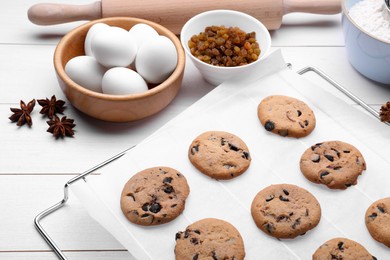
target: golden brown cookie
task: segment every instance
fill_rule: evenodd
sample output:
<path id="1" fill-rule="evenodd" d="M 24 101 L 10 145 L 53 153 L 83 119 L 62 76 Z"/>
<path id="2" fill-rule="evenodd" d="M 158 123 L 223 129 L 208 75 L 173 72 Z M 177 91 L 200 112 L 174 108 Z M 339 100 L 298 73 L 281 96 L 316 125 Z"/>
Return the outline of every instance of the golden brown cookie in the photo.
<path id="1" fill-rule="evenodd" d="M 238 230 L 234 226 L 227 222 L 219 219 L 210 218 L 206 218 L 193 223 L 185 229 L 187 230 L 176 233 L 176 243 L 175 250 L 176 260 L 192 260 L 211 259 L 242 260 L 245 256 L 244 242 Z"/>
<path id="2" fill-rule="evenodd" d="M 390 248 L 390 196 L 379 200 L 375 202 L 367 209 L 365 217 L 365 222 L 368 230 L 372 237 L 377 241 L 383 244 Z"/>
<path id="3" fill-rule="evenodd" d="M 317 226 L 321 217 L 321 209 L 318 201 L 310 192 L 298 186 L 290 184 L 278 184 L 269 186 L 257 193 L 252 203 L 251 210 L 252 217 L 258 228 L 268 235 L 278 238 L 294 238 L 305 233 Z"/>
<path id="4" fill-rule="evenodd" d="M 316 118 L 311 108 L 307 104 L 300 100 L 291 97 L 279 95 L 273 95 L 265 98 L 260 102 L 257 109 L 258 117 L 261 123 L 265 128 L 267 130 L 282 136 L 296 137 L 297 138 L 307 136 L 314 130 L 316 123 Z"/>
<path id="5" fill-rule="evenodd" d="M 339 141 L 328 141 L 321 143 L 317 143 L 306 150 L 302 155 L 300 161 L 300 167 L 301 171 L 306 178 L 312 182 L 323 184 L 332 189 L 345 189 L 352 185 L 356 185 L 358 176 L 366 169 L 366 164 L 362 155 L 358 149 L 347 143 Z"/>
<path id="6" fill-rule="evenodd" d="M 315 252 L 312 257 L 313 260 L 331 260 L 335 259 L 336 260 L 343 259 L 347 260 L 349 259 L 353 260 L 357 259 L 362 260 L 376 260 L 376 258 L 369 253 L 363 246 L 356 242 L 352 240 L 345 238 L 335 238 L 326 242 L 319 247 Z"/>
<path id="7" fill-rule="evenodd" d="M 181 214 L 185 206 L 185 202 L 190 190 L 184 175 L 174 169 L 167 167 L 152 167 L 139 172 L 130 178 L 128 182 L 124 186 L 121 196 L 120 202 L 122 211 L 128 220 L 133 223 L 146 226 L 164 224 L 174 219 Z"/>
<path id="8" fill-rule="evenodd" d="M 190 161 L 199 171 L 208 176 L 215 179 L 231 179 L 240 175 L 246 171 L 250 165 L 251 159 L 248 148 L 244 142 L 237 136 L 228 132 L 218 131 L 208 131 L 198 136 L 191 144 L 189 148 L 188 155 Z"/>

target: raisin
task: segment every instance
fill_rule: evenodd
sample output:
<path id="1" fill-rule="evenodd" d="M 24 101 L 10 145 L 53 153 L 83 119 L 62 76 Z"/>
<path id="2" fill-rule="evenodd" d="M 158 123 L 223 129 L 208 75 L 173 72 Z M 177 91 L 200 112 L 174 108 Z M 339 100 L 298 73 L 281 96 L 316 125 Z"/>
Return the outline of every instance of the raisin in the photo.
<path id="1" fill-rule="evenodd" d="M 181 236 L 182 232 L 177 232 L 175 236 L 175 240 L 181 239 Z"/>
<path id="2" fill-rule="evenodd" d="M 193 256 L 193 260 L 198 260 L 198 254 L 197 254 Z"/>
<path id="3" fill-rule="evenodd" d="M 309 125 L 309 121 L 308 120 L 304 120 L 304 125 L 307 126 Z"/>
<path id="4" fill-rule="evenodd" d="M 166 185 L 163 190 L 165 193 L 169 194 L 173 192 L 174 192 L 174 190 L 172 186 L 170 185 Z"/>
<path id="5" fill-rule="evenodd" d="M 194 155 L 195 155 L 195 152 L 196 154 L 199 150 L 199 145 L 195 146 L 194 145 L 191 149 L 191 154 Z"/>
<path id="6" fill-rule="evenodd" d="M 273 122 L 269 120 L 267 121 L 266 121 L 264 126 L 267 131 L 271 131 L 274 130 L 275 126 L 274 122 Z"/>
<path id="7" fill-rule="evenodd" d="M 153 213 L 158 213 L 161 209 L 162 208 L 160 204 L 158 203 L 154 203 L 150 206 L 149 210 Z"/>
<path id="8" fill-rule="evenodd" d="M 212 251 L 212 256 L 213 260 L 218 260 L 218 258 L 215 251 Z"/>
<path id="9" fill-rule="evenodd" d="M 273 230 L 274 228 L 272 223 L 267 223 L 265 224 L 265 228 L 271 235 L 273 232 Z"/>
<path id="10" fill-rule="evenodd" d="M 375 220 L 376 216 L 377 218 L 377 213 L 373 213 L 367 217 L 371 218 L 369 219 Z"/>
<path id="11" fill-rule="evenodd" d="M 344 250 L 344 246 L 343 248 L 344 244 L 343 242 L 339 242 L 338 245 L 338 249 L 340 250 Z"/>
<path id="12" fill-rule="evenodd" d="M 342 152 L 346 153 L 350 153 L 350 151 L 349 150 L 345 150 Z"/>
<path id="13" fill-rule="evenodd" d="M 171 204 L 171 208 L 173 208 L 177 206 L 177 204 L 173 204 L 172 206 Z"/>
<path id="14" fill-rule="evenodd" d="M 188 238 L 190 234 L 189 230 L 186 230 L 184 234 L 184 238 Z"/>
<path id="15" fill-rule="evenodd" d="M 193 232 L 200 235 L 202 233 L 198 230 L 193 230 Z"/>
<path id="16" fill-rule="evenodd" d="M 324 155 L 326 159 L 327 158 L 329 161 L 333 162 L 334 161 L 334 157 L 330 155 Z"/>
<path id="17" fill-rule="evenodd" d="M 242 156 L 243 158 L 248 160 L 249 158 L 249 153 L 245 151 L 243 151 L 243 155 Z"/>
<path id="18" fill-rule="evenodd" d="M 148 211 L 149 209 L 149 203 L 145 203 L 142 207 L 143 212 L 144 211 Z"/>
<path id="19" fill-rule="evenodd" d="M 322 180 L 325 176 L 329 175 L 329 172 L 328 171 L 324 171 L 322 172 L 321 172 L 320 177 Z"/>
<path id="20" fill-rule="evenodd" d="M 142 215 L 141 214 L 141 218 L 145 218 L 150 216 L 150 214 L 146 213 Z"/>
<path id="21" fill-rule="evenodd" d="M 316 148 L 321 146 L 323 144 L 321 143 L 316 143 L 315 145 L 311 146 L 311 150 L 314 151 Z"/>
<path id="22" fill-rule="evenodd" d="M 385 209 L 382 207 L 378 205 L 377 208 L 381 213 L 385 213 Z"/>
<path id="23" fill-rule="evenodd" d="M 294 229 L 299 225 L 301 224 L 301 220 L 300 222 L 301 218 L 297 218 L 291 227 Z"/>
<path id="24" fill-rule="evenodd" d="M 303 113 L 299 110 L 297 110 L 297 114 L 299 118 L 302 114 Z"/>
<path id="25" fill-rule="evenodd" d="M 288 196 L 289 194 L 289 192 L 285 189 L 283 189 L 284 194 Z"/>
<path id="26" fill-rule="evenodd" d="M 195 245 L 199 244 L 198 239 L 193 237 L 193 238 L 190 239 L 190 242 Z"/>
<path id="27" fill-rule="evenodd" d="M 289 202 L 289 199 L 284 197 L 281 195 L 279 197 L 280 200 L 285 202 Z"/>
<path id="28" fill-rule="evenodd" d="M 266 198 L 266 202 L 268 202 L 274 199 L 275 196 L 274 195 L 270 195 Z"/>
<path id="29" fill-rule="evenodd" d="M 163 179 L 163 183 L 171 183 L 173 179 L 172 177 L 166 177 Z"/>
<path id="30" fill-rule="evenodd" d="M 234 145 L 229 143 L 228 146 L 229 144 L 229 149 L 235 151 L 239 151 L 239 148 Z"/>

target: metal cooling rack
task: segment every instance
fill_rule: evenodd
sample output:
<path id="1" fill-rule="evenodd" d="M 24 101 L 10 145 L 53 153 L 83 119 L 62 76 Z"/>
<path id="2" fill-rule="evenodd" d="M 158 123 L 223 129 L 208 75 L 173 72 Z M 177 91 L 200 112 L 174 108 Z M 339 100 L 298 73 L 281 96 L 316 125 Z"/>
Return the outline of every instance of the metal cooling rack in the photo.
<path id="1" fill-rule="evenodd" d="M 67 203 L 69 196 L 68 189 L 69 185 L 71 185 L 76 182 L 82 180 L 86 181 L 86 177 L 93 172 L 99 169 L 121 157 L 126 154 L 126 152 L 133 148 L 134 146 L 114 156 L 92 168 L 66 182 L 64 186 L 64 196 L 62 200 L 54 205 L 45 210 L 39 214 L 35 217 L 34 222 L 35 226 L 40 234 L 57 255 L 59 259 L 64 260 L 68 260 L 61 250 L 54 241 L 48 234 L 42 226 L 40 222 L 44 218 L 63 207 Z M 347 96 L 363 108 L 380 121 L 380 117 L 379 112 L 374 109 L 358 97 L 346 89 L 336 82 L 326 74 L 317 68 L 309 66 L 297 71 L 298 75 L 302 75 L 308 72 L 314 72 Z M 290 63 L 286 65 L 291 69 L 292 67 Z M 390 126 L 390 123 L 384 122 L 386 124 Z"/>

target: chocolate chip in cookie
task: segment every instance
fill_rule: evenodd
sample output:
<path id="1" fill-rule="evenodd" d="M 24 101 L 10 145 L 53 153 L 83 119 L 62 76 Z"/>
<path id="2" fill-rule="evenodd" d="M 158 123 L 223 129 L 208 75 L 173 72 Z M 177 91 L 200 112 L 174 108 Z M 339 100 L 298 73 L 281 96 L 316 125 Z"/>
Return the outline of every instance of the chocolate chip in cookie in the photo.
<path id="1" fill-rule="evenodd" d="M 284 137 L 303 137 L 309 135 L 314 130 L 316 123 L 315 115 L 308 105 L 302 101 L 291 97 L 279 95 L 272 95 L 263 99 L 258 106 L 257 112 L 259 120 L 266 130 L 277 134 Z"/>
<path id="2" fill-rule="evenodd" d="M 167 167 L 154 167 L 143 170 L 134 175 L 130 179 L 125 185 L 123 189 L 120 202 L 122 211 L 126 218 L 133 223 L 146 226 L 166 223 L 176 218 L 184 210 L 185 202 L 190 190 L 184 175 L 174 169 Z"/>
<path id="3" fill-rule="evenodd" d="M 215 179 L 231 179 L 240 175 L 246 171 L 250 167 L 251 157 L 248 148 L 244 142 L 237 136 L 228 132 L 218 131 L 209 131 L 204 133 L 203 133 L 194 139 L 189 148 L 188 153 L 189 160 L 199 171 L 208 176 Z"/>
<path id="4" fill-rule="evenodd" d="M 197 221 L 190 225 L 183 231 L 177 232 L 175 236 L 176 243 L 175 250 L 176 260 L 193 260 L 208 259 L 213 260 L 226 259 L 242 260 L 245 256 L 244 242 L 238 230 L 231 224 L 223 220 L 211 218 L 207 218 Z"/>
<path id="5" fill-rule="evenodd" d="M 358 149 L 347 143 L 339 141 L 328 141 L 313 145 L 302 154 L 300 161 L 300 167 L 301 171 L 306 178 L 312 182 L 323 184 L 332 189 L 345 189 L 353 185 L 356 185 L 358 176 L 366 169 L 366 164 L 362 155 Z"/>
<path id="6" fill-rule="evenodd" d="M 321 209 L 318 201 L 311 193 L 304 189 L 295 185 L 289 184 L 279 184 L 269 186 L 257 193 L 252 203 L 251 210 L 252 217 L 258 228 L 268 235 L 278 238 L 294 238 L 305 233 L 317 226 L 321 217 Z"/>

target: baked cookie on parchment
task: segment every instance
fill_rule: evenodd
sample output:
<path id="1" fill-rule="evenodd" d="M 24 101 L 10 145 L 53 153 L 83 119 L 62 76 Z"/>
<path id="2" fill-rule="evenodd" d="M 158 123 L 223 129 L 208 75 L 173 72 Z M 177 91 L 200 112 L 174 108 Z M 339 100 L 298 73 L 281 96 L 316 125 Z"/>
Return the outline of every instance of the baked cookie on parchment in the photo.
<path id="1" fill-rule="evenodd" d="M 148 226 L 166 223 L 174 219 L 181 214 L 184 209 L 186 198 L 188 197 L 190 190 L 184 175 L 172 168 L 168 167 L 152 167 L 139 172 L 130 178 L 128 182 L 124 186 L 121 196 L 120 202 L 121 208 L 123 213 L 130 222 L 140 225 Z"/>
<path id="2" fill-rule="evenodd" d="M 212 218 L 206 218 L 193 223 L 190 225 L 183 231 L 176 233 L 176 243 L 175 250 L 176 260 L 194 260 L 209 259 L 242 260 L 245 256 L 244 242 L 238 230 L 231 224 L 223 220 Z"/>
<path id="3" fill-rule="evenodd" d="M 250 167 L 251 157 L 247 145 L 237 136 L 228 132 L 218 131 L 209 131 L 203 133 L 194 139 L 189 148 L 188 155 L 190 161 L 199 171 L 208 176 L 215 179 L 231 179 L 240 175 L 246 171 Z"/>
<path id="4" fill-rule="evenodd" d="M 266 130 L 284 137 L 286 136 L 300 138 L 309 135 L 314 129 L 316 125 L 316 119 L 313 111 L 307 104 L 300 100 L 291 97 L 279 95 L 272 95 L 263 99 L 258 106 L 257 112 L 259 120 Z"/>
<path id="5" fill-rule="evenodd" d="M 362 245 L 352 240 L 345 238 L 333 238 L 320 246 L 314 253 L 312 257 L 313 260 L 331 260 L 333 259 L 337 260 L 342 259 L 346 260 L 350 259 L 353 260 L 357 259 L 364 260 L 376 260 L 376 257 L 372 256 Z"/>
<path id="6" fill-rule="evenodd" d="M 347 143 L 340 141 L 328 141 L 313 145 L 302 154 L 300 161 L 300 167 L 301 171 L 306 178 L 312 182 L 323 184 L 332 189 L 345 189 L 352 185 L 356 185 L 358 176 L 366 169 L 366 164 L 362 155 L 358 149 Z"/>
<path id="7" fill-rule="evenodd" d="M 372 237 L 377 241 L 383 244 L 390 248 L 390 196 L 376 201 L 367 209 L 365 217 L 365 222 L 368 230 Z"/>
<path id="8" fill-rule="evenodd" d="M 318 225 L 321 217 L 321 208 L 319 203 L 315 197 L 308 191 L 298 186 L 290 184 L 277 184 L 269 186 L 258 192 L 253 201 L 251 207 L 251 213 L 254 221 L 258 228 L 268 235 L 278 238 L 294 238 L 305 233 Z"/>

